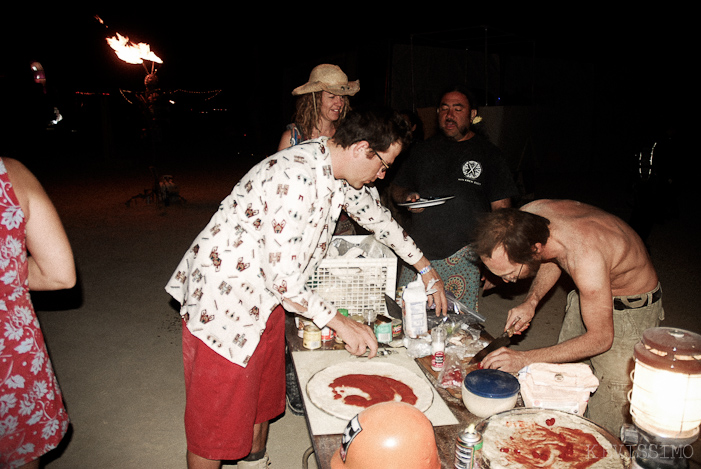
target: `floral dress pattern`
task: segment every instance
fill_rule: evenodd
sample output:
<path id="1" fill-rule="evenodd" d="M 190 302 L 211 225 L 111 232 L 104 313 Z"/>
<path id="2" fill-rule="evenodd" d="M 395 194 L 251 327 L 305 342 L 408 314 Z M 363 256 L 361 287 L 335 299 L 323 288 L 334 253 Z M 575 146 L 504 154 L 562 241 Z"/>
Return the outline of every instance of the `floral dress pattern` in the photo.
<path id="1" fill-rule="evenodd" d="M 47 351 L 42 333 L 29 296 L 27 254 L 25 240 L 25 218 L 8 177 L 4 164 L 0 158 L 0 469 L 19 467 L 39 457 L 57 446 L 67 431 L 69 420 Z"/>

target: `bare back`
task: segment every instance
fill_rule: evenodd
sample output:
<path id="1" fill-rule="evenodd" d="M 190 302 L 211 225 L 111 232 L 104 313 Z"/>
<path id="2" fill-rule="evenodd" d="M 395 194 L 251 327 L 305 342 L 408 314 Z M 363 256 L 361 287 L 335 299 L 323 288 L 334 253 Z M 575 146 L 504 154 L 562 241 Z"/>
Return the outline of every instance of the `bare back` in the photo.
<path id="1" fill-rule="evenodd" d="M 577 285 L 589 282 L 586 277 L 597 271 L 602 275 L 608 275 L 612 296 L 624 296 L 641 294 L 653 290 L 659 281 L 643 242 L 630 226 L 617 217 L 593 206 L 570 200 L 538 200 L 521 207 L 523 211 L 540 215 L 550 220 L 551 234 L 546 246 L 545 257 L 553 257 L 560 267 L 569 274 Z"/>

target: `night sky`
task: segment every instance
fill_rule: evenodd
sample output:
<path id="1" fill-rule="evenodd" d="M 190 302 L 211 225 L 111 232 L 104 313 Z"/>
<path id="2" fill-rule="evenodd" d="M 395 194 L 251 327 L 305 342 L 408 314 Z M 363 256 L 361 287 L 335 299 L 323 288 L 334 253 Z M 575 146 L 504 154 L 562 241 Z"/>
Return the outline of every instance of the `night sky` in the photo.
<path id="1" fill-rule="evenodd" d="M 288 120 L 292 104 L 291 89 L 305 82 L 313 65 L 325 62 L 347 64 L 349 78 L 362 80 L 358 100 L 380 102 L 386 97 L 386 64 L 393 44 L 415 42 L 437 47 L 453 47 L 483 50 L 484 26 L 488 26 L 491 51 L 531 55 L 546 59 L 593 64 L 614 83 L 625 83 L 623 100 L 641 108 L 639 112 L 650 112 L 651 107 L 662 110 L 683 108 L 688 100 L 686 82 L 690 31 L 680 26 L 677 11 L 612 14 L 572 12 L 513 14 L 506 20 L 501 13 L 488 12 L 427 16 L 416 10 L 407 21 L 408 14 L 383 15 L 354 6 L 353 12 L 342 16 L 334 12 L 298 13 L 279 11 L 275 14 L 255 15 L 256 8 L 244 14 L 229 12 L 229 6 L 193 6 L 146 9 L 135 3 L 131 10 L 122 2 L 123 11 L 110 7 L 106 11 L 74 9 L 34 9 L 13 16 L 3 14 L 1 31 L 4 57 L 0 70 L 5 83 L 30 60 L 39 60 L 44 66 L 50 91 L 58 96 L 80 92 L 116 94 L 119 89 L 142 91 L 145 68 L 120 61 L 104 39 L 119 32 L 134 42 L 146 42 L 163 61 L 157 72 L 162 88 L 195 91 L 221 90 L 219 106 L 234 107 L 243 120 L 251 119 L 266 132 L 277 135 Z"/>

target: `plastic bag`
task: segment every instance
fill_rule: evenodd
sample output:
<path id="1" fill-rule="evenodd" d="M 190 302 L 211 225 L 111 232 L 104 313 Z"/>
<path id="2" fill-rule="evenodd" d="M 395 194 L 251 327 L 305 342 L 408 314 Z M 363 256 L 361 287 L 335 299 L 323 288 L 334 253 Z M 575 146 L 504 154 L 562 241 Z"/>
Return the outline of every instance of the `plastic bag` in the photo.
<path id="1" fill-rule="evenodd" d="M 365 257 L 372 258 L 384 258 L 388 257 L 388 248 L 371 235 L 367 235 L 358 245 L 365 253 Z"/>
<path id="2" fill-rule="evenodd" d="M 438 383 L 442 388 L 449 389 L 461 390 L 464 377 L 463 360 L 454 347 L 446 349 L 443 368 L 440 372 L 437 378 Z"/>
<path id="3" fill-rule="evenodd" d="M 431 336 L 427 334 L 423 336 L 418 338 L 413 339 L 405 336 L 403 340 L 403 343 L 407 350 L 407 356 L 413 359 L 419 358 L 431 355 Z"/>
<path id="4" fill-rule="evenodd" d="M 461 318 L 463 322 L 474 324 L 479 323 L 484 323 L 486 319 L 484 316 L 472 310 L 456 299 L 453 293 L 447 290 L 445 292 L 447 302 L 448 316 L 455 315 Z M 428 314 L 435 316 L 435 305 L 432 305 L 429 309 Z"/>

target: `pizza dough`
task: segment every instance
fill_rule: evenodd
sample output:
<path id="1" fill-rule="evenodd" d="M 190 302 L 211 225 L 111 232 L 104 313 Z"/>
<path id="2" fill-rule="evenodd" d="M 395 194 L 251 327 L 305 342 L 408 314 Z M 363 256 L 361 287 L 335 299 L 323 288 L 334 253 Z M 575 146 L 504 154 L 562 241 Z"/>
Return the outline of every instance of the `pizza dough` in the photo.
<path id="1" fill-rule="evenodd" d="M 433 401 L 433 389 L 427 381 L 410 370 L 402 366 L 373 360 L 374 361 L 351 361 L 332 365 L 316 373 L 307 383 L 306 391 L 311 402 L 323 411 L 341 419 L 348 420 L 352 418 L 365 408 L 376 403 L 393 400 L 407 402 L 424 412 L 430 407 Z"/>
<path id="2" fill-rule="evenodd" d="M 547 468 L 618 469 L 630 467 L 630 459 L 627 448 L 602 428 L 587 419 L 562 411 L 522 408 L 500 413 L 492 416 L 478 425 L 478 430 L 482 432 L 483 441 L 482 460 L 491 469 Z"/>

